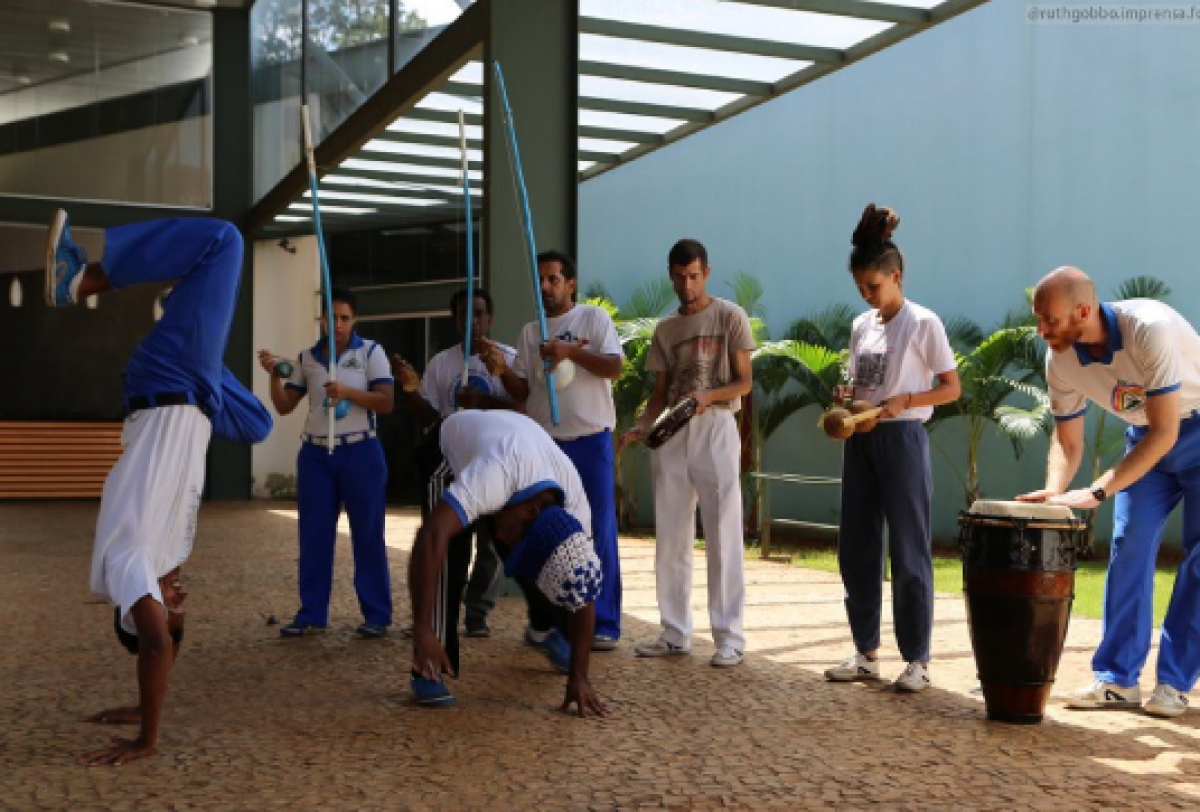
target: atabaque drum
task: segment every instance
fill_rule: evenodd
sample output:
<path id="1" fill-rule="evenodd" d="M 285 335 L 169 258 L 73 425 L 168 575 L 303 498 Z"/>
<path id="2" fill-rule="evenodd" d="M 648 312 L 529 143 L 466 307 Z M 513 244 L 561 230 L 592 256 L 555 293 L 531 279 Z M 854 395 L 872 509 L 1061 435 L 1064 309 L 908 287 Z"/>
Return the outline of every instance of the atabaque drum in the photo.
<path id="1" fill-rule="evenodd" d="M 959 516 L 964 588 L 972 645 L 989 719 L 1013 723 L 1035 724 L 1041 721 L 1053 685 L 1064 644 L 1073 597 L 1076 556 L 1083 525 L 1066 506 L 1033 503 L 979 500 Z"/>

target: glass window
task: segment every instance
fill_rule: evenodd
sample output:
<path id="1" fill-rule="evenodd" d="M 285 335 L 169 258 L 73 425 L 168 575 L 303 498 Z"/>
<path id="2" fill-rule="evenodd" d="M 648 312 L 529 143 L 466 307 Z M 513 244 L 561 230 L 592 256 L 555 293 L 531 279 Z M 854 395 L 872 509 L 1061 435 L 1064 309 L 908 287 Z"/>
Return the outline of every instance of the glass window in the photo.
<path id="1" fill-rule="evenodd" d="M 301 105 L 303 76 L 301 59 L 303 30 L 301 0 L 258 0 L 251 9 L 251 78 L 254 108 L 254 199 L 259 200 L 302 160 Z"/>
<path id="2" fill-rule="evenodd" d="M 326 234 L 326 244 L 334 284 L 352 287 L 465 280 L 467 274 L 465 230 L 462 215 L 449 215 L 447 222 L 364 231 Z M 479 251 L 479 221 L 474 224 L 475 233 L 474 248 Z"/>
<path id="3" fill-rule="evenodd" d="M 315 143 L 319 144 L 382 86 L 394 71 L 398 71 L 462 14 L 473 0 L 256 0 L 251 9 L 251 51 L 255 100 L 255 162 L 254 197 L 258 201 L 303 159 L 300 107 L 309 104 Z M 397 15 L 390 18 L 393 4 Z"/>
<path id="4" fill-rule="evenodd" d="M 455 21 L 470 2 L 462 0 L 398 0 L 398 11 L 395 29 L 395 68 L 397 72 L 433 39 Z"/>
<path id="5" fill-rule="evenodd" d="M 305 49 L 305 78 L 308 101 L 313 118 L 314 138 L 318 143 L 368 99 L 390 75 L 388 60 L 389 0 L 307 0 L 307 41 Z"/>
<path id="6" fill-rule="evenodd" d="M 212 205 L 212 21 L 209 13 L 93 0 L 0 0 L 5 63 L 0 69 L 0 194 L 202 208 Z"/>

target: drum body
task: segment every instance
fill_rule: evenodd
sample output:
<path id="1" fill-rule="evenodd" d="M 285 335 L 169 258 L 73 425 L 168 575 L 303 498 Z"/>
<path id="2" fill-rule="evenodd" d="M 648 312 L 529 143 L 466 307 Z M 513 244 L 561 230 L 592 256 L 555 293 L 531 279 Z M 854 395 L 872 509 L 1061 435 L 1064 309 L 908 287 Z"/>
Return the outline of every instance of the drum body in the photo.
<path id="1" fill-rule="evenodd" d="M 1082 523 L 1066 508 L 1021 503 L 980 501 L 959 516 L 964 588 L 971 639 L 989 720 L 1031 724 L 1041 721 L 1053 684 L 1064 644 L 1073 596 L 1076 553 Z"/>

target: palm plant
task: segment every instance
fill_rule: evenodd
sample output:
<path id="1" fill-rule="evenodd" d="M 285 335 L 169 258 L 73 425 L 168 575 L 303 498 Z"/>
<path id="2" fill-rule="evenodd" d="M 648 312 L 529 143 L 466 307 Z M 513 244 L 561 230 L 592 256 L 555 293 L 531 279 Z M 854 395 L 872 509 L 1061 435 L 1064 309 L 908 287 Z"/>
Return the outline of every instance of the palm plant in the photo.
<path id="1" fill-rule="evenodd" d="M 1125 280 L 1115 289 L 1114 300 L 1123 300 L 1143 298 L 1164 301 L 1170 296 L 1171 290 L 1165 282 L 1155 277 L 1147 275 L 1139 275 Z"/>
<path id="2" fill-rule="evenodd" d="M 786 339 L 762 344 L 754 354 L 756 386 L 761 385 L 768 393 L 780 393 L 771 408 L 758 409 L 765 439 L 794 412 L 811 405 L 826 407 L 832 403 L 832 390 L 841 380 L 847 357 L 847 350 Z M 792 382 L 798 386 L 798 390 L 785 391 Z"/>
<path id="3" fill-rule="evenodd" d="M 636 289 L 624 307 L 617 307 L 602 286 L 596 285 L 589 288 L 585 302 L 604 307 L 613 319 L 625 355 L 621 377 L 613 383 L 613 393 L 617 422 L 614 441 L 638 420 L 652 391 L 651 375 L 644 366 L 655 328 L 661 316 L 675 300 L 674 290 L 666 277 L 656 277 Z M 637 507 L 632 489 L 626 487 L 625 464 L 625 450 L 616 453 L 614 474 L 619 528 L 628 530 Z"/>
<path id="4" fill-rule="evenodd" d="M 856 314 L 850 305 L 843 303 L 836 303 L 827 306 L 811 315 L 802 317 L 793 322 L 784 338 L 813 346 L 840 350 L 848 348 L 853 321 Z"/>
<path id="5" fill-rule="evenodd" d="M 825 408 L 831 402 L 833 388 L 840 382 L 845 364 L 853 313 L 846 305 L 833 305 L 812 316 L 801 318 L 790 326 L 785 340 L 761 343 L 753 356 L 755 402 L 751 427 L 751 470 L 761 472 L 763 451 L 768 440 L 789 417 L 812 404 Z M 751 526 L 757 527 L 756 517 L 761 513 L 764 483 L 752 479 Z"/>
<path id="6" fill-rule="evenodd" d="M 743 518 L 748 528 L 757 528 L 762 508 L 762 483 L 747 474 L 761 471 L 762 448 L 769 434 L 764 434 L 760 414 L 763 409 L 777 411 L 785 405 L 775 400 L 780 390 L 765 388 L 759 380 L 760 370 L 752 365 L 752 376 L 754 384 L 750 392 L 744 396 L 738 422 L 742 453 L 740 469 L 743 476 L 743 489 L 749 492 L 745 501 L 751 506 Z M 761 280 L 743 271 L 736 274 L 728 283 L 733 295 L 733 300 L 749 315 L 756 346 L 769 337 L 763 320 L 768 311 L 762 300 L 764 291 Z M 779 425 L 781 418 L 770 431 Z"/>
<path id="7" fill-rule="evenodd" d="M 1049 430 L 1049 398 L 1040 383 L 1044 364 L 1040 357 L 1044 350 L 1031 326 L 1002 326 L 987 335 L 974 323 L 962 318 L 948 321 L 947 334 L 955 351 L 962 391 L 959 400 L 935 408 L 928 425 L 932 429 L 952 418 L 961 418 L 966 421 L 967 457 L 965 467 L 958 465 L 939 445 L 935 443 L 962 486 L 967 507 L 979 498 L 979 449 L 988 428 L 997 429 L 1012 445 L 1015 454 L 1019 459 L 1026 441 Z M 1032 406 L 1025 408 L 1007 402 L 1014 395 L 1021 395 L 1032 401 Z"/>

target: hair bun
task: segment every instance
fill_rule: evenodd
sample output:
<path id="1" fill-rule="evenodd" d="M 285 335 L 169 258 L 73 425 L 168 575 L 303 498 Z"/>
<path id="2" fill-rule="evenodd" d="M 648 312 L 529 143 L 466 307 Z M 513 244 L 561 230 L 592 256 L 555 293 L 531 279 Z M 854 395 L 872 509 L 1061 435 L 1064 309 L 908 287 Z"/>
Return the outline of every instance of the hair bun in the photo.
<path id="1" fill-rule="evenodd" d="M 881 247 L 889 243 L 894 232 L 900 222 L 900 217 L 892 209 L 885 207 L 878 207 L 873 202 L 865 208 L 858 224 L 852 235 L 852 245 L 856 248 L 874 248 Z"/>

